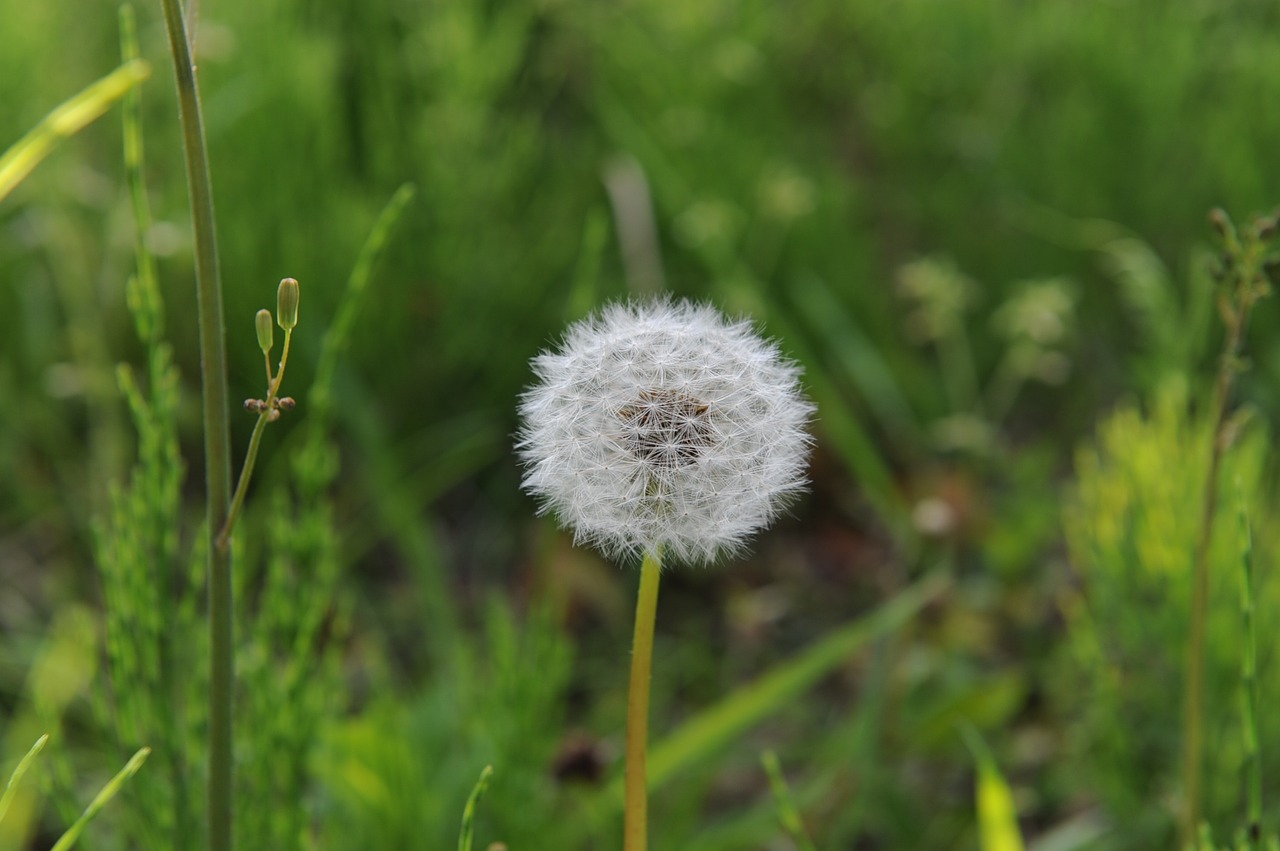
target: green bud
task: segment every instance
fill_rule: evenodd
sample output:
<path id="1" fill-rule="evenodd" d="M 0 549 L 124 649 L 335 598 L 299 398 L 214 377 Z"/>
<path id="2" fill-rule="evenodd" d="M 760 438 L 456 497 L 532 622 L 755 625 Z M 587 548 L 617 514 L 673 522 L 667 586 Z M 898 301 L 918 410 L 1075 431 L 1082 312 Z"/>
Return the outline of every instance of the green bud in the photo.
<path id="1" fill-rule="evenodd" d="M 258 343 L 264 354 L 269 354 L 273 346 L 273 320 L 270 311 L 266 309 L 260 309 L 255 316 L 255 325 Z"/>
<path id="2" fill-rule="evenodd" d="M 300 293 L 298 281 L 292 278 L 284 278 L 280 283 L 278 291 L 278 300 L 277 319 L 281 328 L 290 332 L 297 324 Z"/>

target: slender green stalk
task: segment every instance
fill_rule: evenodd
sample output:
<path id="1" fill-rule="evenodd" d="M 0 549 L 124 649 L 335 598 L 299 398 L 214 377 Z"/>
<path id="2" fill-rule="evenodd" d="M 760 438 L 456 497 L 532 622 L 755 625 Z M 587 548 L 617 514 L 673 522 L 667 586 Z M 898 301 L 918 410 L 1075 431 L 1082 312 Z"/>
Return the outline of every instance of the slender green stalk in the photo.
<path id="1" fill-rule="evenodd" d="M 1184 788 L 1186 797 L 1181 828 L 1183 845 L 1193 844 L 1199 826 L 1202 788 L 1205 658 L 1205 641 L 1209 585 L 1209 562 L 1218 498 L 1220 467 L 1230 439 L 1228 409 L 1245 337 L 1249 312 L 1256 301 L 1270 291 L 1263 271 L 1264 249 L 1275 231 L 1275 222 L 1267 219 L 1258 220 L 1242 241 L 1224 212 L 1216 211 L 1211 218 L 1224 240 L 1225 279 L 1219 305 L 1226 329 L 1209 419 L 1213 432 L 1209 467 L 1207 473 L 1199 534 L 1194 557 L 1191 619 L 1185 701 L 1184 760 Z"/>
<path id="2" fill-rule="evenodd" d="M 180 0 L 162 0 L 176 80 L 194 232 L 204 417 L 208 548 L 208 607 L 210 646 L 208 808 L 209 851 L 229 851 L 233 845 L 232 812 L 233 785 L 232 756 L 232 713 L 234 676 L 231 553 L 226 541 L 216 540 L 229 515 L 231 487 L 231 464 L 223 310 L 213 200 L 199 95 L 191 52 Z"/>
<path id="3" fill-rule="evenodd" d="M 647 777 L 646 766 L 652 651 L 661 565 L 657 554 L 646 553 L 643 560 L 635 621 L 628 701 L 625 776 L 624 851 L 644 851 L 647 847 Z"/>
<path id="4" fill-rule="evenodd" d="M 1244 496 L 1239 493 L 1239 516 L 1243 543 L 1241 557 L 1241 617 L 1244 636 L 1242 659 L 1242 701 L 1244 734 L 1247 834 L 1253 842 L 1261 834 L 1262 794 L 1262 779 L 1260 749 L 1257 723 L 1258 687 L 1256 672 L 1256 631 L 1254 613 L 1252 537 Z"/>
<path id="5" fill-rule="evenodd" d="M 290 348 L 292 329 L 286 329 L 282 356 L 276 375 L 272 378 L 269 357 L 267 361 L 268 395 L 254 428 L 241 472 L 226 520 L 217 535 L 216 541 L 218 548 L 224 549 L 228 547 L 231 533 L 244 505 L 249 483 L 253 473 L 262 435 L 267 424 L 272 421 L 276 406 L 280 384 L 284 374 Z"/>

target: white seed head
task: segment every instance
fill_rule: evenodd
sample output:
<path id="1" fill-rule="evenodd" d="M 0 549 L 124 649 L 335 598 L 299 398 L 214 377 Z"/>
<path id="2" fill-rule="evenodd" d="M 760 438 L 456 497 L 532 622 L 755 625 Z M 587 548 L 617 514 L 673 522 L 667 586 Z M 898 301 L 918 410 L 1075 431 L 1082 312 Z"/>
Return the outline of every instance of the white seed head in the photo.
<path id="1" fill-rule="evenodd" d="M 554 512 L 578 542 L 596 546 L 613 558 L 639 552 L 661 553 L 663 560 L 702 564 L 742 547 L 750 535 L 768 525 L 803 488 L 811 439 L 805 428 L 815 409 L 800 393 L 799 368 L 745 321 L 731 322 L 710 306 L 660 300 L 613 305 L 569 327 L 560 350 L 542 352 L 531 363 L 538 382 L 522 395 L 517 448 L 525 464 L 524 489 L 540 500 L 540 513 Z"/>

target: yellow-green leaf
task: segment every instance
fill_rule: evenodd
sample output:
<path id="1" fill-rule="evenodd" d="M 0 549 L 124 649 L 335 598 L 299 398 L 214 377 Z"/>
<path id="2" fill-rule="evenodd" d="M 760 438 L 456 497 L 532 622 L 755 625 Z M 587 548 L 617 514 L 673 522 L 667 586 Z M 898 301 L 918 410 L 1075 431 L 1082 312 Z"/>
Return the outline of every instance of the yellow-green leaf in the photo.
<path id="1" fill-rule="evenodd" d="M 135 59 L 126 63 L 60 105 L 0 157 L 0 202 L 51 152 L 60 141 L 73 135 L 95 120 L 134 87 L 150 75 L 150 64 L 143 60 Z"/>

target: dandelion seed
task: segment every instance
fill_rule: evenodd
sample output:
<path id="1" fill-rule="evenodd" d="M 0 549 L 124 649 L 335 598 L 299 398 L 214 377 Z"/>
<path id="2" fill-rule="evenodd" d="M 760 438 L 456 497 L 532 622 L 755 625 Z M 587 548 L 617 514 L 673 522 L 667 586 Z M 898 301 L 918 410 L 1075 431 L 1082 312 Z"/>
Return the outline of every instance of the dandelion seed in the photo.
<path id="1" fill-rule="evenodd" d="M 752 534 L 770 524 L 803 487 L 811 439 L 805 428 L 815 409 L 799 391 L 799 368 L 744 321 L 730 322 L 712 307 L 681 301 L 660 300 L 614 305 L 570 327 L 559 350 L 543 352 L 531 362 L 538 382 L 524 394 L 519 408 L 523 422 L 517 445 L 526 467 L 523 487 L 540 501 L 541 513 L 554 512 L 579 542 L 596 546 L 610 556 L 661 552 L 666 560 L 702 564 L 741 549 Z"/>

